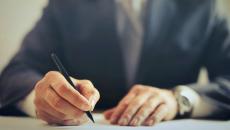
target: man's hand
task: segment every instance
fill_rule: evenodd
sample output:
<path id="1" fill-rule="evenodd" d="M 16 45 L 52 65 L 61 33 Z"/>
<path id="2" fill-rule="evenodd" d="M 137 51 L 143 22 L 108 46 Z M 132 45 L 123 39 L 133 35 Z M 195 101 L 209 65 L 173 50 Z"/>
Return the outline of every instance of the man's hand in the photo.
<path id="1" fill-rule="evenodd" d="M 163 120 L 169 120 L 174 119 L 177 113 L 177 103 L 172 91 L 164 89 L 161 89 L 149 86 L 139 85 L 135 85 L 130 91 L 119 103 L 116 107 L 106 111 L 104 114 L 105 118 L 111 122 L 112 124 L 125 125 L 129 125 L 133 126 L 144 125 L 150 126 L 160 122 Z"/>
<path id="2" fill-rule="evenodd" d="M 77 80 L 72 78 L 72 81 L 77 85 L 79 92 L 74 89 L 65 79 L 59 72 L 51 71 L 46 74 L 43 79 L 38 82 L 37 83 L 35 87 L 35 96 L 34 105 L 35 103 L 37 117 L 49 123 L 49 124 L 70 125 L 79 125 L 85 122 L 87 118 L 84 113 L 87 111 L 93 110 L 93 109 L 95 105 L 99 99 L 100 96 L 98 91 L 97 90 L 90 81 L 86 80 Z"/>

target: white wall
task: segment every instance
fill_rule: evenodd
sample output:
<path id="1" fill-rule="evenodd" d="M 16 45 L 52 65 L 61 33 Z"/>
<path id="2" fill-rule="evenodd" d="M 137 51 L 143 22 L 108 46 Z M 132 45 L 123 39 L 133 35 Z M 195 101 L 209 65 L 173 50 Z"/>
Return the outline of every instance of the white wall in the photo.
<path id="1" fill-rule="evenodd" d="M 230 0 L 216 0 L 216 13 L 218 14 L 219 18 L 224 19 L 226 19 L 228 24 L 229 29 L 230 31 Z"/>
<path id="2" fill-rule="evenodd" d="M 33 26 L 37 20 L 41 15 L 42 9 L 47 3 L 47 1 L 45 0 L 0 0 L 0 73 L 3 68 L 9 61 L 9 60 L 15 53 L 19 47 L 22 40 L 25 35 Z"/>

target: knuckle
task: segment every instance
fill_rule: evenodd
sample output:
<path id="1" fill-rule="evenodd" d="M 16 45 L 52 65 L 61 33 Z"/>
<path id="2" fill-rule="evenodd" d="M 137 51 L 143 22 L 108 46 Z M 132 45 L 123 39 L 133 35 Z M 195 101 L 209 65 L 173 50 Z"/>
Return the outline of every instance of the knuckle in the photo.
<path id="1" fill-rule="evenodd" d="M 47 78 L 52 77 L 57 75 L 59 73 L 56 71 L 50 71 L 46 73 L 45 76 Z"/>
<path id="2" fill-rule="evenodd" d="M 142 89 L 144 87 L 142 86 L 143 85 L 137 84 L 133 86 L 133 89 L 137 90 L 137 91 Z"/>
<path id="3" fill-rule="evenodd" d="M 159 93 L 155 93 L 157 92 L 153 93 L 153 98 L 160 99 L 162 98 L 162 95 Z"/>
<path id="4" fill-rule="evenodd" d="M 47 92 L 49 87 L 47 86 L 49 85 L 45 85 L 47 84 L 43 82 L 45 82 L 44 79 L 45 78 L 42 79 L 36 83 L 35 88 L 34 86 L 35 97 L 42 97 L 47 98 L 45 97 L 50 95 L 46 95 L 50 93 Z"/>
<path id="5" fill-rule="evenodd" d="M 131 105 L 135 105 L 139 106 L 143 103 L 142 102 L 141 100 L 137 100 Z"/>
<path id="6" fill-rule="evenodd" d="M 82 82 L 83 84 L 92 85 L 92 82 L 90 80 L 84 79 L 86 80 L 82 80 Z"/>
<path id="7" fill-rule="evenodd" d="M 146 91 L 151 93 L 155 91 L 154 90 L 152 87 L 146 87 Z"/>
<path id="8" fill-rule="evenodd" d="M 34 92 L 39 92 L 40 88 L 41 90 L 42 84 L 42 80 L 39 80 L 35 85 L 34 90 L 36 91 Z"/>
<path id="9" fill-rule="evenodd" d="M 119 106 L 123 108 L 127 107 L 129 104 L 127 101 L 123 101 L 119 103 Z"/>
<path id="10" fill-rule="evenodd" d="M 92 89 L 93 90 L 89 90 L 89 94 L 92 95 L 96 95 L 96 91 Z"/>

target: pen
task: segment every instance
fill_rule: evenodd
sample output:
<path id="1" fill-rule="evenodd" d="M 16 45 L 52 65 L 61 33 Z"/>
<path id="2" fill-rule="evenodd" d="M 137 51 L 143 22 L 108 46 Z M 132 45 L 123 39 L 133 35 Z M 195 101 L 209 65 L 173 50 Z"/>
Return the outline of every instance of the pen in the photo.
<path id="1" fill-rule="evenodd" d="M 70 84 L 74 89 L 78 91 L 77 86 L 75 89 L 74 85 L 75 86 L 70 78 L 70 77 L 66 70 L 59 59 L 55 53 L 53 53 L 52 52 L 51 57 L 56 66 L 60 72 Z M 86 115 L 90 118 L 93 123 L 95 123 L 95 122 L 92 115 L 90 111 L 86 111 Z"/>

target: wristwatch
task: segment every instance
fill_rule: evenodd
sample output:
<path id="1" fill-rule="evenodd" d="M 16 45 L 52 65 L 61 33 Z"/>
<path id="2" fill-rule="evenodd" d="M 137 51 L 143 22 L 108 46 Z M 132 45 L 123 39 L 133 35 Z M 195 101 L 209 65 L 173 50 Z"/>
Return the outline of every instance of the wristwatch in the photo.
<path id="1" fill-rule="evenodd" d="M 190 117 L 192 113 L 194 105 L 195 105 L 196 101 L 196 99 L 197 93 L 193 90 L 187 86 L 181 85 L 174 87 L 174 94 L 176 98 L 178 105 L 178 117 L 183 118 Z"/>

